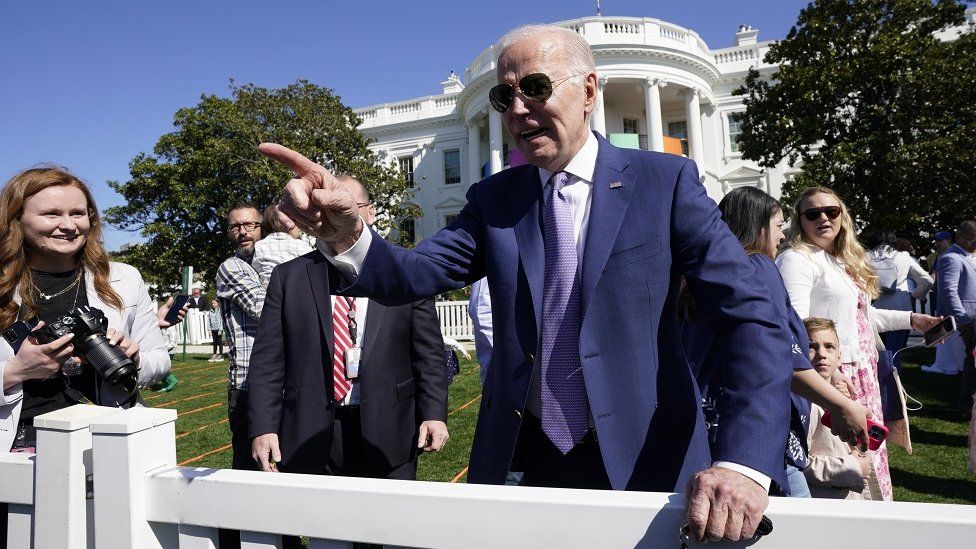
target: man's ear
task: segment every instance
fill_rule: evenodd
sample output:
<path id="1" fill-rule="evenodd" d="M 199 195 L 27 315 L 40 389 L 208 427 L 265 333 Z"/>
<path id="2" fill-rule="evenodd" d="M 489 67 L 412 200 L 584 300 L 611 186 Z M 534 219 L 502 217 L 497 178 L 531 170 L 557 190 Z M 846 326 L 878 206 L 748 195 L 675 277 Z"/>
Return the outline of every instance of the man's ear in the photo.
<path id="1" fill-rule="evenodd" d="M 584 83 L 585 102 L 584 103 L 584 112 L 588 114 L 592 112 L 595 106 L 599 89 L 598 79 L 595 72 L 591 71 L 591 72 L 586 73 Z"/>

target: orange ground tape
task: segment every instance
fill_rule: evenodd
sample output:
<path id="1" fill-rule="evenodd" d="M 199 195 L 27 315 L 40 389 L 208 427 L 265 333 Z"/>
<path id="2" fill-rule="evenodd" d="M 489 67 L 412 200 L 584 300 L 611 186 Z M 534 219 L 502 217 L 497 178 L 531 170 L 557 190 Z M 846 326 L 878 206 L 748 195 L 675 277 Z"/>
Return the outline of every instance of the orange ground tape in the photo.
<path id="1" fill-rule="evenodd" d="M 215 423 L 202 426 L 192 430 L 176 435 L 174 439 L 179 439 L 186 436 L 199 431 L 204 430 L 211 427 L 229 422 L 229 417 Z"/>
<path id="2" fill-rule="evenodd" d="M 197 456 L 183 461 L 183 462 L 178 463 L 178 466 L 183 466 L 200 460 L 213 454 L 218 453 L 231 448 L 232 447 L 231 443 L 221 447 L 207 452 L 203 454 Z"/>
<path id="3" fill-rule="evenodd" d="M 219 402 L 214 404 L 199 408 L 179 414 L 179 417 L 182 418 L 188 415 L 198 412 L 213 408 L 218 406 L 227 405 L 223 402 Z"/>
<path id="4" fill-rule="evenodd" d="M 475 402 L 481 399 L 481 394 L 477 396 L 461 406 L 450 412 L 449 411 L 448 417 L 466 408 Z"/>
<path id="5" fill-rule="evenodd" d="M 226 384 L 226 380 L 219 380 L 217 381 L 193 387 L 196 388 L 202 388 L 219 384 Z M 167 395 L 167 393 L 158 393 L 145 398 L 144 400 L 147 402 Z M 173 401 L 167 404 L 175 402 L 179 402 L 183 400 L 187 400 L 191 398 L 197 398 L 197 396 L 193 396 L 195 397 L 190 397 L 179 400 Z M 213 392 L 209 392 L 202 395 L 207 395 L 214 394 Z"/>
<path id="6" fill-rule="evenodd" d="M 450 483 L 456 483 L 466 474 L 467 474 L 469 468 L 466 466 L 454 477 L 451 479 Z"/>
<path id="7" fill-rule="evenodd" d="M 198 399 L 214 395 L 219 393 L 210 392 L 208 393 L 204 393 L 167 402 L 159 403 L 154 404 L 153 407 L 160 408 L 165 407 L 181 402 Z"/>

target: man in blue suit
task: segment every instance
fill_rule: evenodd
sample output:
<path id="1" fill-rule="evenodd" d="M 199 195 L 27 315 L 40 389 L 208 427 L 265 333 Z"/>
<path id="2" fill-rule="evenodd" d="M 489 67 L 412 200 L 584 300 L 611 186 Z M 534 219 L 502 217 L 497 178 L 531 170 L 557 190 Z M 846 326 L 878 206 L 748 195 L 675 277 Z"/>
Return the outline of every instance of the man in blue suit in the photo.
<path id="1" fill-rule="evenodd" d="M 783 454 L 789 420 L 790 335 L 779 325 L 767 289 L 759 284 L 741 246 L 721 220 L 716 205 L 704 192 L 694 163 L 677 156 L 619 149 L 588 130 L 588 119 L 597 98 L 597 75 L 588 44 L 576 32 L 559 27 L 531 26 L 513 31 L 501 39 L 496 85 L 488 96 L 529 164 L 498 173 L 470 187 L 466 205 L 455 222 L 411 250 L 393 247 L 363 228 L 354 201 L 325 169 L 279 144 L 261 144 L 261 152 L 290 166 L 297 176 L 286 187 L 280 207 L 287 225 L 298 224 L 319 237 L 319 246 L 333 264 L 331 285 L 343 294 L 364 295 L 388 304 L 406 303 L 487 277 L 493 299 L 494 347 L 470 460 L 469 482 L 503 484 L 510 468 L 525 471 L 524 484 L 633 490 L 686 491 L 692 534 L 700 538 L 737 540 L 752 535 L 765 508 L 770 480 L 784 484 Z M 677 337 L 675 302 L 682 274 L 717 335 L 725 355 L 723 427 L 711 456 L 699 403 L 701 398 Z"/>
<path id="2" fill-rule="evenodd" d="M 976 250 L 976 220 L 967 220 L 960 224 L 956 232 L 955 243 L 938 258 L 936 265 L 939 302 L 938 306 L 940 314 L 954 317 L 960 334 L 964 342 L 965 350 L 958 402 L 959 409 L 965 418 L 970 418 L 973 405 L 974 392 L 976 392 L 976 370 L 973 353 L 976 346 L 976 264 L 971 256 Z"/>

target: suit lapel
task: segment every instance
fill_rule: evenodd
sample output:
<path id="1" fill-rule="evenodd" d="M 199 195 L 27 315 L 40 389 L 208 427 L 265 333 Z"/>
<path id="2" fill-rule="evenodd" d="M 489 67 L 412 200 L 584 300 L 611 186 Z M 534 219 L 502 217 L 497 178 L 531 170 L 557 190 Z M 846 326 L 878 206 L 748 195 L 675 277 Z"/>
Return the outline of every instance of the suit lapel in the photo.
<path id="1" fill-rule="evenodd" d="M 545 257 L 541 221 L 542 188 L 540 183 L 538 169 L 530 169 L 525 171 L 521 180 L 515 185 L 512 198 L 514 211 L 518 211 L 520 204 L 527 203 L 523 217 L 514 226 L 521 263 L 527 278 L 535 314 L 536 328 L 540 330 Z"/>
<path id="2" fill-rule="evenodd" d="M 311 287 L 313 300 L 320 320 L 320 327 L 327 343 L 329 357 L 333 351 L 332 306 L 331 296 L 328 285 L 329 270 L 327 260 L 323 257 L 319 261 L 307 264 L 307 269 L 309 281 Z M 331 371 L 331 360 L 323 361 Z M 332 379 L 330 373 L 327 379 Z"/>
<path id="3" fill-rule="evenodd" d="M 581 275 L 581 312 L 585 314 L 587 306 L 607 261 L 618 234 L 631 197 L 636 187 L 637 181 L 624 172 L 629 163 L 620 150 L 598 136 L 599 150 L 594 172 L 590 211 Z"/>
<path id="4" fill-rule="evenodd" d="M 372 300 L 368 302 L 365 327 L 363 329 L 363 335 L 361 339 L 367 343 L 363 348 L 361 360 L 361 365 L 367 364 L 372 350 L 376 345 L 382 321 L 388 308 Z"/>

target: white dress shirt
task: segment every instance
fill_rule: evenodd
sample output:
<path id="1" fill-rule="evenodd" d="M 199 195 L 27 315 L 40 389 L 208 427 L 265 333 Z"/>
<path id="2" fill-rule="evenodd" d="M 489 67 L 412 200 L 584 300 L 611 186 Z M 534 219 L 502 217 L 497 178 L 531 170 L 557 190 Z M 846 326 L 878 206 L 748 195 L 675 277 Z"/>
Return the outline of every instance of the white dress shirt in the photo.
<path id="1" fill-rule="evenodd" d="M 572 204 L 574 223 L 574 235 L 576 239 L 578 255 L 578 265 L 582 266 L 592 198 L 593 176 L 599 148 L 598 142 L 594 134 L 590 132 L 587 140 L 583 146 L 562 171 L 569 173 L 570 177 L 563 189 L 563 194 Z M 349 250 L 335 256 L 322 241 L 318 241 L 318 248 L 329 261 L 348 279 L 355 280 L 363 264 L 372 239 L 371 231 L 365 229 L 356 243 Z M 762 486 L 768 491 L 771 481 L 769 477 L 751 468 L 735 463 L 718 461 L 713 463 L 714 466 L 727 468 L 738 472 L 750 478 Z M 543 187 L 543 197 L 547 200 L 549 192 L 547 188 L 549 179 L 553 172 L 539 168 L 540 183 Z"/>

